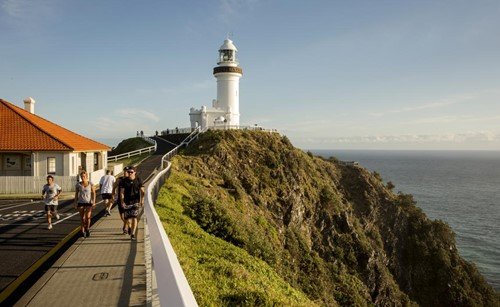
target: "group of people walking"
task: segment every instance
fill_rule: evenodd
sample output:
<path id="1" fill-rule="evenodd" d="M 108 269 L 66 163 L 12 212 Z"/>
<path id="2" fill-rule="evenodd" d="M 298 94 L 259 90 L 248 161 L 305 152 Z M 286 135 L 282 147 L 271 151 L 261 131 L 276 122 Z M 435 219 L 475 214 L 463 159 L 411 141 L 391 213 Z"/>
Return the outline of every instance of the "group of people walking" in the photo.
<path id="1" fill-rule="evenodd" d="M 142 181 L 137 175 L 135 167 L 131 166 L 124 167 L 124 174 L 116 180 L 112 173 L 109 169 L 99 182 L 101 195 L 105 205 L 105 216 L 111 216 L 111 209 L 114 203 L 118 207 L 120 216 L 123 222 L 122 233 L 130 235 L 131 240 L 135 240 L 139 215 L 144 204 L 144 186 Z M 89 179 L 88 173 L 84 170 L 79 173 L 74 198 L 74 207 L 79 211 L 81 221 L 80 230 L 82 238 L 91 236 L 90 228 L 92 212 L 96 205 L 96 187 Z M 55 184 L 53 176 L 49 174 L 47 181 L 42 190 L 42 198 L 45 204 L 45 209 L 49 230 L 53 228 L 52 223 L 52 216 L 59 220 L 59 215 L 57 211 L 58 197 L 62 190 L 59 185 Z"/>

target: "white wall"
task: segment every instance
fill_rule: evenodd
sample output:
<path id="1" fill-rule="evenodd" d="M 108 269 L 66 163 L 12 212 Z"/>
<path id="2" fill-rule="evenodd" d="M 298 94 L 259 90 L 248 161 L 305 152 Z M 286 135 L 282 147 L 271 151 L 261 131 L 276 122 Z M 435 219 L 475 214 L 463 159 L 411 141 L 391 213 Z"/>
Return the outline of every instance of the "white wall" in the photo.
<path id="1" fill-rule="evenodd" d="M 199 125 L 202 129 L 208 127 L 214 126 L 215 119 L 221 116 L 226 117 L 227 115 L 227 111 L 222 109 L 210 108 L 204 106 L 201 110 L 190 111 L 191 128 L 196 128 L 195 122 L 198 121 Z M 218 124 L 219 127 L 224 125 Z M 199 111 L 201 113 L 195 113 Z M 229 125 L 229 122 L 226 123 Z"/>
<path id="2" fill-rule="evenodd" d="M 226 111 L 231 110 L 231 115 L 228 122 L 228 125 L 239 125 L 239 80 L 242 75 L 235 73 L 219 73 L 216 75 L 217 81 L 217 100 L 220 108 L 226 110 Z"/>
<path id="3" fill-rule="evenodd" d="M 95 185 L 99 184 L 101 178 L 105 175 L 105 170 L 103 169 L 101 169 L 90 173 L 89 180 L 93 183 L 91 184 Z"/>
<path id="4" fill-rule="evenodd" d="M 78 157 L 78 154 L 74 153 L 70 153 L 69 156 L 69 167 L 68 165 L 69 171 L 69 175 L 72 176 L 77 176 L 78 170 L 78 166 L 80 165 L 80 161 Z"/>
<path id="5" fill-rule="evenodd" d="M 101 161 L 100 165 L 102 165 L 102 169 L 107 169 L 107 151 L 101 151 L 101 156 L 100 154 Z"/>
<path id="6" fill-rule="evenodd" d="M 122 172 L 123 170 L 123 163 L 122 163 L 115 165 L 109 168 L 113 171 L 113 175 L 116 176 Z"/>
<path id="7" fill-rule="evenodd" d="M 29 167 L 29 160 L 32 155 L 28 152 L 6 152 L 4 153 L 0 153 L 0 175 L 5 176 L 30 176 L 32 171 L 31 167 Z"/>
<path id="8" fill-rule="evenodd" d="M 43 176 L 47 175 L 47 158 L 52 157 L 56 158 L 56 168 L 55 175 L 62 176 L 64 176 L 64 158 L 65 154 L 62 152 L 37 152 L 36 157 L 36 163 L 31 163 L 37 168 L 36 172 L 37 176 Z"/>

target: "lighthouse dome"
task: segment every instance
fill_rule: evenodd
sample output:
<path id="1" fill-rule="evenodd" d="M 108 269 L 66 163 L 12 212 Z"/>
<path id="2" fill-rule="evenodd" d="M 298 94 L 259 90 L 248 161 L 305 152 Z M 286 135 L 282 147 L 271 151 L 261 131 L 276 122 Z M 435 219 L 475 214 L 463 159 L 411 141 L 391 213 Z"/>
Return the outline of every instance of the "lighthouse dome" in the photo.
<path id="1" fill-rule="evenodd" d="M 219 51 L 224 50 L 231 50 L 238 51 L 234 44 L 233 44 L 232 40 L 229 39 L 225 39 L 223 44 L 219 49 Z"/>

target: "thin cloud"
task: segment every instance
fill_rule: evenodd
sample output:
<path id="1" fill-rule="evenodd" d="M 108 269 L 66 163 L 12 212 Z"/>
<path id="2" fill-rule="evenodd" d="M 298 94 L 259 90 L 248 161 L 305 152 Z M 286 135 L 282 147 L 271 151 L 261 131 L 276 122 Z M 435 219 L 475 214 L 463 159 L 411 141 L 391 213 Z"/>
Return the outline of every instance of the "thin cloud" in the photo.
<path id="1" fill-rule="evenodd" d="M 152 94 L 154 93 L 173 94 L 175 93 L 180 94 L 188 92 L 198 91 L 213 88 L 216 84 L 215 80 L 211 79 L 207 79 L 191 83 L 182 84 L 175 87 L 153 88 L 140 88 L 135 90 L 136 93 L 141 94 Z"/>
<path id="2" fill-rule="evenodd" d="M 0 4 L 0 9 L 4 12 L 6 16 L 16 19 L 22 19 L 23 22 L 30 21 L 28 23 L 32 22 L 32 19 L 38 17 L 37 19 L 43 19 L 46 17 L 51 16 L 55 14 L 60 0 L 41 0 L 37 1 L 27 0 L 5 0 Z"/>
<path id="3" fill-rule="evenodd" d="M 141 109 L 127 108 L 129 109 L 124 109 L 117 111 L 117 114 L 125 120 L 126 119 L 130 119 L 143 120 L 141 119 L 151 120 L 155 122 L 157 122 L 161 119 L 153 113 Z"/>
<path id="4" fill-rule="evenodd" d="M 131 137 L 135 136 L 138 131 L 143 130 L 146 135 L 151 135 L 155 129 L 152 124 L 158 122 L 159 118 L 155 115 L 146 111 L 135 109 L 126 109 L 115 112 L 112 116 L 102 116 L 98 117 L 94 124 L 99 132 L 99 137 L 122 137 L 126 136 Z"/>
<path id="5" fill-rule="evenodd" d="M 408 123 L 415 124 L 442 124 L 456 122 L 481 122 L 496 121 L 500 120 L 500 115 L 496 116 L 495 115 L 491 116 L 474 116 L 464 115 L 462 116 L 444 116 L 436 117 L 422 118 L 411 121 Z"/>
<path id="6" fill-rule="evenodd" d="M 0 5 L 0 10 L 3 21 L 14 29 L 21 32 L 37 32 L 45 23 L 53 22 L 58 19 L 61 0 L 41 0 L 37 1 L 27 0 L 4 0 Z"/>
<path id="7" fill-rule="evenodd" d="M 218 18 L 223 22 L 228 23 L 239 15 L 240 12 L 246 11 L 253 8 L 259 1 L 257 0 L 221 0 L 219 3 L 219 10 L 221 13 Z"/>
<path id="8" fill-rule="evenodd" d="M 500 142 L 500 134 L 489 131 L 475 131 L 475 132 L 440 134 L 424 134 L 402 135 L 380 135 L 362 136 L 322 138 L 307 138 L 300 140 L 308 143 L 329 144 L 379 144 L 402 143 L 457 143 L 480 142 Z"/>
<path id="9" fill-rule="evenodd" d="M 193 83 L 185 84 L 180 85 L 174 88 L 164 88 L 160 90 L 163 94 L 182 93 L 196 91 L 202 90 L 214 87 L 215 81 L 210 79 L 205 79 L 207 80 L 198 81 Z"/>
<path id="10" fill-rule="evenodd" d="M 423 110 L 428 109 L 432 109 L 439 108 L 456 104 L 462 103 L 475 98 L 475 96 L 469 95 L 464 95 L 462 96 L 458 96 L 442 99 L 438 101 L 426 103 L 422 104 L 398 109 L 388 110 L 381 112 L 377 112 L 369 114 L 378 117 L 383 116 L 390 114 L 394 114 L 408 112 Z"/>
<path id="11" fill-rule="evenodd" d="M 30 1 L 24 0 L 5 0 L 0 6 L 2 10 L 7 15 L 11 17 L 17 18 L 22 16 L 28 4 L 29 5 L 30 5 Z"/>

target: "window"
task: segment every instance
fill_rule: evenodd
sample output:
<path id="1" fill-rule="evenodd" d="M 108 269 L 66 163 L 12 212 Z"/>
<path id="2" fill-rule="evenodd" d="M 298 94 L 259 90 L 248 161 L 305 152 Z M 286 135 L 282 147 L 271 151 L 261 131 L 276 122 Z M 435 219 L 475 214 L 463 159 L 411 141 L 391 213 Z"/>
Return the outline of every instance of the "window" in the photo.
<path id="1" fill-rule="evenodd" d="M 99 153 L 94 153 L 94 171 L 98 170 L 99 168 Z"/>
<path id="2" fill-rule="evenodd" d="M 56 158 L 54 157 L 48 157 L 47 160 L 47 174 L 55 174 L 56 172 Z"/>
<path id="3" fill-rule="evenodd" d="M 234 61 L 234 51 L 232 50 L 221 50 L 220 53 L 220 61 L 223 62 L 230 61 Z"/>
<path id="4" fill-rule="evenodd" d="M 27 170 L 31 170 L 31 156 L 25 156 L 24 159 L 24 169 Z"/>

